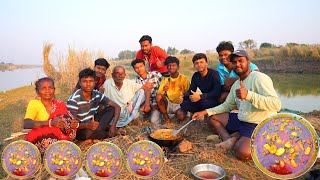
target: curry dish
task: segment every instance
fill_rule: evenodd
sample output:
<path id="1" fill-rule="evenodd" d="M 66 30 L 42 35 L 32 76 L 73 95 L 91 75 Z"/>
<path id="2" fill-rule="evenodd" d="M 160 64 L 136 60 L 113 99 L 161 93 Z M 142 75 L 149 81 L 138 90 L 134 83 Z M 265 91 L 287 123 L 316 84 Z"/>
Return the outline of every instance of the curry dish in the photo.
<path id="1" fill-rule="evenodd" d="M 150 134 L 151 137 L 158 140 L 176 140 L 182 137 L 181 134 L 175 135 L 177 136 L 172 135 L 173 131 L 174 130 L 168 129 L 161 129 L 157 130 Z"/>

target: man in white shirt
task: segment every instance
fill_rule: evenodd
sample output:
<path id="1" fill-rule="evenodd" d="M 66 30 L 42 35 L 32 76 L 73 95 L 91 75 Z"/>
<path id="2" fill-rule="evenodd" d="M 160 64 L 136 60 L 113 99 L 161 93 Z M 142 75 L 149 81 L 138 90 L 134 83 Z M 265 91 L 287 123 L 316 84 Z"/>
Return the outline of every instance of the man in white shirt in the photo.
<path id="1" fill-rule="evenodd" d="M 139 115 L 140 106 L 144 103 L 143 108 L 142 108 L 144 112 L 150 112 L 150 90 L 152 86 L 151 82 L 144 85 L 139 84 L 126 78 L 125 68 L 122 66 L 114 66 L 112 73 L 112 79 L 105 80 L 104 86 L 104 90 L 105 88 L 104 94 L 121 107 L 120 116 L 116 126 L 121 127 L 125 126 L 134 119 L 136 119 Z"/>

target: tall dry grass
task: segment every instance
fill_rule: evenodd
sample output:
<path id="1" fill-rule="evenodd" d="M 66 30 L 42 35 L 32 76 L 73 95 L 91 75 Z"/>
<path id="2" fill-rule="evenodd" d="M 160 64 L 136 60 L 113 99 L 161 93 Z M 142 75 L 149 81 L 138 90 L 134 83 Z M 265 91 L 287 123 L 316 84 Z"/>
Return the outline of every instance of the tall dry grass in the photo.
<path id="1" fill-rule="evenodd" d="M 77 51 L 69 47 L 68 54 L 64 56 L 62 53 L 58 53 L 56 57 L 51 57 L 52 51 L 51 53 L 52 45 L 48 43 L 44 45 L 43 52 L 44 60 L 43 69 L 46 75 L 54 79 L 57 85 L 63 89 L 63 90 L 71 93 L 75 86 L 78 81 L 78 75 L 81 70 L 88 67 L 93 68 L 94 66 L 94 60 L 98 58 L 104 57 L 104 53 L 99 51 L 100 52 L 91 52 L 87 50 L 81 50 Z"/>
<path id="2" fill-rule="evenodd" d="M 298 45 L 296 46 L 286 46 L 278 48 L 265 48 L 259 49 L 249 50 L 249 54 L 251 55 L 251 58 L 259 60 L 260 59 L 269 59 L 277 61 L 287 60 L 304 61 L 320 61 L 320 45 Z"/>

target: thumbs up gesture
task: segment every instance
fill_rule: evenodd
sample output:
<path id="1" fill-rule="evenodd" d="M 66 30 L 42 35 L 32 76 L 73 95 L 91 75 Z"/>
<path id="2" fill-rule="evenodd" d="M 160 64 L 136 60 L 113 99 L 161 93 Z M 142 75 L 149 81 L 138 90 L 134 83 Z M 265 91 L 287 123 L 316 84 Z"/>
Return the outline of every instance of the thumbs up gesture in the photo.
<path id="1" fill-rule="evenodd" d="M 157 60 L 156 64 L 158 68 L 160 68 L 164 66 L 164 62 L 160 61 L 158 57 Z"/>
<path id="2" fill-rule="evenodd" d="M 183 94 L 181 90 L 180 90 L 179 103 L 180 105 L 183 101 Z"/>
<path id="3" fill-rule="evenodd" d="M 191 95 L 189 95 L 189 100 L 190 98 L 191 102 L 196 102 L 200 100 L 201 98 L 199 93 L 197 92 L 195 92 L 191 90 Z"/>
<path id="4" fill-rule="evenodd" d="M 164 87 L 163 86 L 163 91 L 165 91 L 165 92 L 169 90 L 169 86 L 170 80 L 169 78 L 168 80 Z"/>
<path id="5" fill-rule="evenodd" d="M 243 100 L 247 97 L 248 91 L 245 86 L 244 86 L 242 81 L 240 81 L 240 88 L 236 90 L 236 97 L 241 100 Z"/>
<path id="6" fill-rule="evenodd" d="M 94 118 L 93 116 L 90 122 L 88 122 L 87 128 L 92 130 L 96 130 L 98 128 L 99 124 L 99 122 L 95 121 Z"/>

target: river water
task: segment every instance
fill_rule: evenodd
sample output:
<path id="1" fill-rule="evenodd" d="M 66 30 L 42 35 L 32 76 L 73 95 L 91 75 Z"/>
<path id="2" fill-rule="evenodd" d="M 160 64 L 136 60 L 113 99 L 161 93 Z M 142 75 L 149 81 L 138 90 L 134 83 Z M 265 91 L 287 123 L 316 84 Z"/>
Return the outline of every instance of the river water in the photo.
<path id="1" fill-rule="evenodd" d="M 272 79 L 276 90 L 281 100 L 282 104 L 282 108 L 294 111 L 309 112 L 315 110 L 320 110 L 320 74 L 268 74 Z M 33 85 L 37 79 L 45 76 L 41 68 L 34 68 L 30 69 L 19 69 L 11 71 L 0 71 L 1 78 L 0 81 L 0 92 L 6 91 L 15 88 L 28 85 Z M 190 73 L 190 78 L 192 76 Z"/>

